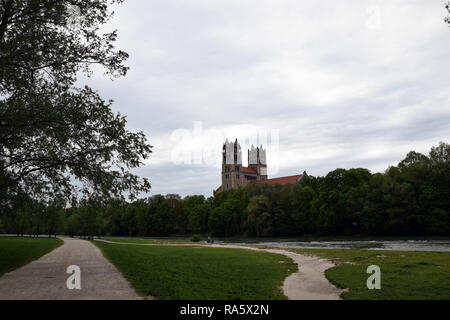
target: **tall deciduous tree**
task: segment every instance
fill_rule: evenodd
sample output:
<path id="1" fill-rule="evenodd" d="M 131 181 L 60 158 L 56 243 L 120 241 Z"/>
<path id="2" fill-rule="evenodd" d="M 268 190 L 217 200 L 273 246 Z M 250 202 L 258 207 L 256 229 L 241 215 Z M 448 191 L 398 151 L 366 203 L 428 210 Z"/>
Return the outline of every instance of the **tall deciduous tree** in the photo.
<path id="1" fill-rule="evenodd" d="M 96 91 L 88 87 L 77 87 L 76 81 L 80 71 L 91 76 L 93 65 L 101 65 L 112 78 L 125 75 L 128 69 L 124 64 L 129 54 L 114 48 L 117 32 L 101 33 L 100 28 L 113 16 L 110 6 L 123 0 L 1 0 L 0 5 L 0 207 L 10 206 L 12 199 L 20 192 L 34 198 L 48 199 L 58 196 L 68 199 L 81 193 L 100 199 L 123 196 L 126 192 L 131 196 L 150 189 L 149 182 L 131 173 L 132 169 L 138 167 L 151 152 L 151 148 L 142 132 L 133 133 L 126 129 L 126 119 L 119 114 L 113 113 L 110 107 L 111 103 L 103 100 Z"/>

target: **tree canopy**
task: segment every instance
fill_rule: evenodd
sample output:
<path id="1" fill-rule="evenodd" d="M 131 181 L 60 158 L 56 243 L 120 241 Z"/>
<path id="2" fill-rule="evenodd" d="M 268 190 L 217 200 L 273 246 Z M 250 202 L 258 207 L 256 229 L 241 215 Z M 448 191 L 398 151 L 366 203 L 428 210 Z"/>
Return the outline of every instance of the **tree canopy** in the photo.
<path id="1" fill-rule="evenodd" d="M 132 169 L 138 167 L 151 152 L 151 148 L 142 132 L 130 132 L 126 127 L 126 119 L 122 115 L 113 113 L 110 107 L 113 101 L 104 101 L 95 90 L 86 86 L 77 86 L 77 76 L 82 73 L 87 76 L 92 75 L 92 65 L 100 65 L 111 78 L 124 76 L 129 68 L 124 63 L 129 54 L 115 48 L 117 32 L 101 33 L 99 29 L 113 17 L 111 5 L 122 0 L 94 0 L 90 1 L 74 0 L 2 0 L 0 4 L 0 207 L 11 207 L 18 196 L 24 194 L 33 199 L 52 199 L 56 197 L 73 200 L 83 194 L 91 199 L 105 199 L 121 197 L 124 193 L 131 196 L 150 189 L 150 182 L 131 173 Z M 79 17 L 69 8 L 78 8 Z"/>

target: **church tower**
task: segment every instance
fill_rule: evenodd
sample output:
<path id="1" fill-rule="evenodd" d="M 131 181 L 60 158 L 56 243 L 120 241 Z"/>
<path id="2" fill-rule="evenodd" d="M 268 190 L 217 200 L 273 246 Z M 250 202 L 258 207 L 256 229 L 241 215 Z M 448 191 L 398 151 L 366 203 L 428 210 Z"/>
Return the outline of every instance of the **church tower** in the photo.
<path id="1" fill-rule="evenodd" d="M 249 168 L 250 168 L 254 169 L 257 173 L 257 180 L 259 181 L 263 181 L 268 179 L 267 168 L 267 164 L 266 151 L 263 147 L 262 145 L 259 147 L 254 148 L 253 144 L 251 148 L 248 152 L 248 160 Z"/>
<path id="2" fill-rule="evenodd" d="M 222 177 L 222 185 L 217 189 L 212 192 L 215 195 L 227 190 L 244 187 L 251 183 L 267 183 L 273 185 L 290 185 L 299 184 L 303 178 L 309 177 L 306 173 L 283 177 L 268 179 L 267 165 L 266 150 L 263 146 L 257 147 L 252 146 L 248 151 L 248 167 L 244 167 L 242 163 L 242 150 L 237 138 L 235 142 L 226 141 L 223 146 Z"/>
<path id="3" fill-rule="evenodd" d="M 240 145 L 236 139 L 235 143 L 226 141 L 223 146 L 223 153 L 222 176 L 222 186 L 223 190 L 227 190 L 231 189 L 236 188 L 242 185 L 243 178 L 244 178 L 241 172 L 242 170 L 242 153 Z"/>

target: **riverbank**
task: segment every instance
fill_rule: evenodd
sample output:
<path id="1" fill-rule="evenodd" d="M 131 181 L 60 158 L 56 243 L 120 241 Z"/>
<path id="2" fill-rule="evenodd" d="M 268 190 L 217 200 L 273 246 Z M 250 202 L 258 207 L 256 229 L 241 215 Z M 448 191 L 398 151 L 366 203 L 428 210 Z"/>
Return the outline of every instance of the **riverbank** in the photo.
<path id="1" fill-rule="evenodd" d="M 325 271 L 326 278 L 338 288 L 345 288 L 348 290 L 341 294 L 341 298 L 347 300 L 450 300 L 450 253 L 444 252 L 416 252 L 394 251 L 318 249 L 291 249 L 290 251 L 306 255 L 317 256 L 331 260 L 336 266 Z M 379 266 L 381 271 L 381 290 L 368 290 L 366 282 L 370 275 L 367 272 L 367 268 L 373 265 Z"/>
<path id="2" fill-rule="evenodd" d="M 349 249 L 372 250 L 413 251 L 444 252 L 450 252 L 450 237 L 352 237 L 303 237 L 299 238 L 214 238 L 216 244 L 223 244 L 262 247 L 268 247 L 284 249 Z M 189 237 L 137 237 L 133 238 L 127 237 L 108 237 L 104 239 L 114 239 L 121 242 L 146 241 L 156 243 L 190 243 Z"/>

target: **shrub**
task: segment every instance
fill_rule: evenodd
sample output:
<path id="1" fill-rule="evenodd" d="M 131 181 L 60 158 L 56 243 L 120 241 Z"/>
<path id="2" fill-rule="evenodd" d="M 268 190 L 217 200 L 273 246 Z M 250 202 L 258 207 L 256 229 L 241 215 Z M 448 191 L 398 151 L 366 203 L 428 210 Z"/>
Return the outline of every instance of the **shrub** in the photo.
<path id="1" fill-rule="evenodd" d="M 198 234 L 194 234 L 196 235 L 192 235 L 190 239 L 192 242 L 200 242 L 202 238 L 202 236 Z"/>

